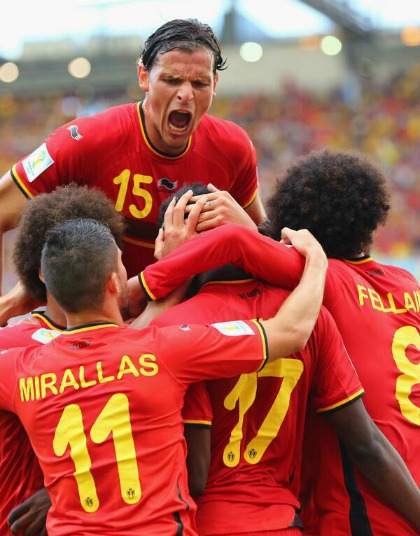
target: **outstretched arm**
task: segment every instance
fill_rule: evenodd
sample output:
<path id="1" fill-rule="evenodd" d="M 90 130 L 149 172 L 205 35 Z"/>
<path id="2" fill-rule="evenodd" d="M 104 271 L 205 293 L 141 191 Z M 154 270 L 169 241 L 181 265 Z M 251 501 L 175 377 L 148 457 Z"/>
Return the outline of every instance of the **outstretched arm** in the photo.
<path id="1" fill-rule="evenodd" d="M 1 291 L 3 278 L 3 237 L 6 232 L 16 227 L 18 224 L 20 217 L 27 202 L 27 198 L 23 194 L 13 180 L 9 171 L 0 179 L 0 295 Z M 30 311 L 29 295 L 23 290 L 21 286 L 18 286 L 4 296 L 0 296 L 0 325 L 4 325 L 10 317 Z"/>
<path id="2" fill-rule="evenodd" d="M 362 400 L 358 400 L 353 403 L 339 410 L 326 415 L 348 453 L 355 466 L 382 498 L 393 508 L 405 517 L 415 528 L 420 534 L 420 491 L 399 454 L 371 419 L 364 406 Z"/>
<path id="3" fill-rule="evenodd" d="M 149 266 L 140 274 L 139 279 L 145 293 L 149 298 L 155 300 L 163 297 L 192 276 L 218 267 L 228 263 L 232 263 L 253 276 L 284 288 L 293 289 L 299 282 L 305 263 L 305 259 L 296 249 L 259 234 L 243 225 L 235 224 L 228 224 L 196 236 L 159 261 Z M 288 269 L 279 269 L 283 265 Z"/>

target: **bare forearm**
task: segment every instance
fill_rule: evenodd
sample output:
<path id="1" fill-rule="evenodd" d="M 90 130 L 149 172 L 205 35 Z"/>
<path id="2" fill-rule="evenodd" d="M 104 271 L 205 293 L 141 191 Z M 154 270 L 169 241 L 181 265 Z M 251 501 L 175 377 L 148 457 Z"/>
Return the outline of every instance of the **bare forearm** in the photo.
<path id="1" fill-rule="evenodd" d="M 368 450 L 375 453 L 373 456 L 365 452 L 353 453 L 349 453 L 353 462 L 362 475 L 368 480 L 370 484 L 381 497 L 393 508 L 406 518 L 415 528 L 420 534 L 420 490 L 412 477 L 400 455 L 379 430 L 374 438 L 375 446 Z"/>
<path id="2" fill-rule="evenodd" d="M 275 359 L 299 351 L 305 346 L 312 332 L 318 317 L 322 303 L 327 263 L 327 259 L 320 248 L 319 251 L 307 258 L 304 273 L 299 284 L 281 306 L 277 314 L 273 318 L 263 322 L 268 341 L 269 359 Z"/>
<path id="3" fill-rule="evenodd" d="M 305 264 L 305 259 L 293 248 L 289 248 L 267 237 L 261 235 L 241 225 L 231 224 L 198 235 L 162 259 L 146 268 L 141 274 L 141 278 L 144 289 L 150 298 L 155 299 L 161 298 L 184 282 L 188 277 L 216 268 L 224 264 L 231 263 L 258 278 L 286 288 L 293 289 L 298 283 Z"/>

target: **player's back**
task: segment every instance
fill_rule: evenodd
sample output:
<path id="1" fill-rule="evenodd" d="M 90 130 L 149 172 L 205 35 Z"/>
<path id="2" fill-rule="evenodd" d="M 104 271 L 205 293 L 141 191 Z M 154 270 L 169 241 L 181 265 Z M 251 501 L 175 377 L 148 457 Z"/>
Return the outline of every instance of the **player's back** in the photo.
<path id="1" fill-rule="evenodd" d="M 47 520 L 48 534 L 74 536 L 124 534 L 128 536 L 143 534 L 196 536 L 193 520 L 195 504 L 189 495 L 185 459 L 186 452 L 181 412 L 186 387 L 192 382 L 259 370 L 266 361 L 266 346 L 258 322 L 233 322 L 221 326 L 177 325 L 161 330 L 153 326 L 139 331 L 114 324 L 98 322 L 67 330 L 48 345 L 34 349 L 13 349 L 6 352 L 0 362 L 0 375 L 8 380 L 0 383 L 0 407 L 17 413 L 28 434 L 43 471 L 52 503 Z M 218 357 L 220 352 L 224 352 L 225 360 Z"/>
<path id="2" fill-rule="evenodd" d="M 0 536 L 9 536 L 10 532 L 7 520 L 10 511 L 43 487 L 43 475 L 37 459 L 34 453 L 28 437 L 16 415 L 7 411 L 0 410 Z M 28 318 L 0 330 L 0 351 L 16 347 L 39 345 L 50 342 L 53 336 L 57 334 L 55 330 L 57 327 L 47 320 L 42 313 L 35 313 Z"/>
<path id="3" fill-rule="evenodd" d="M 269 363 L 260 372 L 227 379 L 206 381 L 206 390 L 194 389 L 194 396 L 204 398 L 208 394 L 213 412 L 211 462 L 205 494 L 197 498 L 197 523 L 200 535 L 275 529 L 291 526 L 300 505 L 297 496 L 299 488 L 299 469 L 307 398 L 313 384 L 313 395 L 317 409 L 321 411 L 334 404 L 341 405 L 360 392 L 360 385 L 352 381 L 353 376 L 347 373 L 352 364 L 340 361 L 340 373 L 344 378 L 343 384 L 337 389 L 335 373 L 337 363 L 331 362 L 333 356 L 342 355 L 341 339 L 337 339 L 331 317 L 323 310 L 313 334 L 304 351 Z M 207 283 L 195 297 L 171 309 L 156 320 L 157 325 L 170 324 L 176 318 L 183 322 L 213 322 L 243 318 L 268 318 L 274 314 L 290 292 L 253 280 Z M 200 421 L 198 400 L 187 395 L 184 416 L 185 420 Z M 328 339 L 329 351 L 325 348 Z"/>
<path id="4" fill-rule="evenodd" d="M 404 270 L 379 264 L 369 257 L 353 262 L 330 260 L 326 286 L 324 303 L 332 314 L 338 326 L 366 393 L 364 403 L 372 418 L 401 454 L 416 481 L 420 486 L 420 416 L 420 289 L 413 276 Z M 415 532 L 403 518 L 384 505 L 358 475 L 337 439 L 326 422 L 318 422 L 321 458 L 319 465 L 317 488 L 318 508 L 321 513 L 321 534 L 327 536 L 369 535 L 380 536 L 399 535 L 414 536 Z"/>

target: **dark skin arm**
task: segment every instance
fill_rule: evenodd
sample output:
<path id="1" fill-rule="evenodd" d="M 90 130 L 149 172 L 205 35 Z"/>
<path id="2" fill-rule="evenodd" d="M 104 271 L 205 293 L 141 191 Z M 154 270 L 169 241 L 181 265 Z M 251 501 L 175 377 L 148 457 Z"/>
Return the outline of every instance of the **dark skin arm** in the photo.
<path id="1" fill-rule="evenodd" d="M 188 482 L 190 493 L 194 499 L 203 493 L 206 485 L 211 456 L 211 429 L 209 428 L 186 424 L 184 428 L 184 434 L 187 444 L 188 451 L 187 456 Z"/>
<path id="2" fill-rule="evenodd" d="M 42 488 L 16 508 L 9 514 L 8 521 L 11 533 L 16 535 L 31 536 L 47 536 L 46 525 L 46 517 L 51 504 L 50 498 L 46 489 Z"/>
<path id="3" fill-rule="evenodd" d="M 344 445 L 354 465 L 385 502 L 406 518 L 420 534 L 420 491 L 399 454 L 371 419 L 366 410 L 362 401 L 358 400 L 353 403 L 337 411 L 331 413 L 326 416 Z"/>

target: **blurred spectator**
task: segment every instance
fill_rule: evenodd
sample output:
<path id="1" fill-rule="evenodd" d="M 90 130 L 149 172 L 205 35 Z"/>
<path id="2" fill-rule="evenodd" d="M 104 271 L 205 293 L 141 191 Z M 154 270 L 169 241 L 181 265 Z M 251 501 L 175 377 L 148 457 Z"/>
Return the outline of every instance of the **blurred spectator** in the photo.
<path id="1" fill-rule="evenodd" d="M 400 73 L 384 84 L 365 77 L 360 80 L 360 98 L 349 100 L 344 91 L 335 91 L 328 94 L 314 94 L 300 88 L 290 80 L 285 81 L 277 96 L 253 94 L 231 97 L 219 95 L 211 110 L 213 115 L 233 120 L 245 128 L 255 145 L 259 161 L 259 170 L 263 200 L 269 196 L 275 180 L 295 157 L 312 150 L 327 147 L 342 149 L 357 148 L 371 155 L 384 169 L 392 184 L 393 206 L 386 227 L 379 232 L 375 242 L 376 254 L 384 257 L 401 259 L 420 256 L 420 65 L 405 73 Z M 83 99 L 75 95 L 51 94 L 40 99 L 0 96 L 0 168 L 4 171 L 39 143 L 56 127 L 78 115 L 87 115 L 100 109 L 127 101 L 127 94 L 102 94 Z M 420 268 L 415 266 L 414 270 L 418 278 Z"/>

